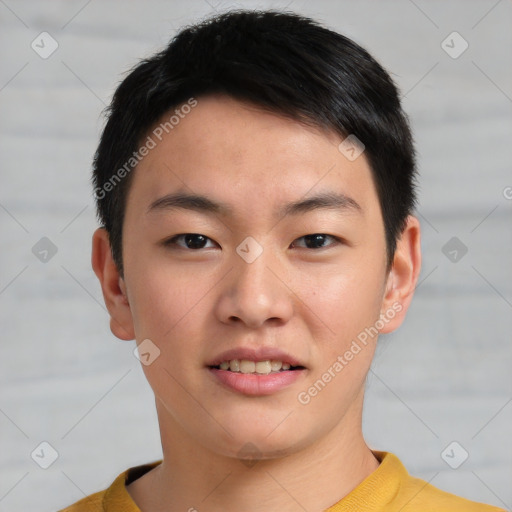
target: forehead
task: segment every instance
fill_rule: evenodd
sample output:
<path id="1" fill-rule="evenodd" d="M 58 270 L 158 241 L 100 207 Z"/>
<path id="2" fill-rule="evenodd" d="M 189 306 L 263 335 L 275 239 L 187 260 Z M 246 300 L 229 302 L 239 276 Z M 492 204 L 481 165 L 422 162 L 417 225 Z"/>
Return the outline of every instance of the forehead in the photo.
<path id="1" fill-rule="evenodd" d="M 279 205 L 310 196 L 318 192 L 342 194 L 357 203 L 363 212 L 374 207 L 377 200 L 369 166 L 363 154 L 352 162 L 337 149 L 342 139 L 336 134 L 303 124 L 262 110 L 255 106 L 222 96 L 197 97 L 197 105 L 192 109 L 185 109 L 173 119 L 175 124 L 166 123 L 176 110 L 164 115 L 146 135 L 152 138 L 155 145 L 137 166 L 130 189 L 128 203 L 136 202 L 140 214 L 165 195 L 178 191 L 201 195 L 234 206 L 234 211 L 242 210 L 248 215 L 260 213 L 262 209 L 276 211 Z"/>

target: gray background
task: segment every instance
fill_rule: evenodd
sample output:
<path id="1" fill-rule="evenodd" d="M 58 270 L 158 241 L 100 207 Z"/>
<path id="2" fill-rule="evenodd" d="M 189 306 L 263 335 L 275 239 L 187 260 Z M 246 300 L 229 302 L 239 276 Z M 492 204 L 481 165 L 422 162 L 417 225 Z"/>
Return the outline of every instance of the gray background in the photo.
<path id="1" fill-rule="evenodd" d="M 369 378 L 363 425 L 370 447 L 397 453 L 411 473 L 451 492 L 506 508 L 512 507 L 512 343 L 512 258 L 511 201 L 512 105 L 512 5 L 510 1 L 384 1 L 378 2 L 316 1 L 230 3 L 198 0 L 188 2 L 38 1 L 0 0 L 0 221 L 1 225 L 0 278 L 0 511 L 53 511 L 105 487 L 126 468 L 157 459 L 162 455 L 152 393 L 132 352 L 136 342 L 120 342 L 110 332 L 101 290 L 90 264 L 91 236 L 96 226 L 90 176 L 91 159 L 103 124 L 101 113 L 126 70 L 138 60 L 161 48 L 180 26 L 232 6 L 285 7 L 311 16 L 356 40 L 373 53 L 395 78 L 404 95 L 404 106 L 410 115 L 417 141 L 421 178 L 419 216 L 422 226 L 423 269 L 416 295 L 404 326 L 395 333 L 382 337 Z M 42 31 L 48 31 L 60 46 L 48 59 L 42 59 L 30 46 Z M 60 456 L 44 471 L 30 456 L 43 440 L 51 444 Z M 456 30 L 470 45 L 457 59 L 447 54 L 441 43 Z M 49 237 L 58 253 L 42 263 L 31 250 L 42 237 Z M 469 251 L 453 263 L 442 247 L 455 236 Z M 453 440 L 458 443 L 448 460 L 454 465 L 467 450 L 470 458 L 453 470 L 440 455 Z M 462 48 L 460 39 L 447 40 L 454 52 Z"/>

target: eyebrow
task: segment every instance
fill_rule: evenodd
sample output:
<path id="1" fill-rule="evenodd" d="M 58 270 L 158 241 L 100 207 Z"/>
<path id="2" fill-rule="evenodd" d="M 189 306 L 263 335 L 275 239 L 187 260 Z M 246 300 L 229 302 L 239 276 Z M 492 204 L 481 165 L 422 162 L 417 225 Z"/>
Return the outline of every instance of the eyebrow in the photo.
<path id="1" fill-rule="evenodd" d="M 213 214 L 225 216 L 229 216 L 233 214 L 233 208 L 229 205 L 225 203 L 215 201 L 203 195 L 177 192 L 169 194 L 157 199 L 151 203 L 147 210 L 147 214 L 159 211 L 166 211 L 178 209 L 185 209 L 207 214 Z M 308 198 L 288 203 L 280 207 L 276 214 L 277 216 L 298 215 L 304 214 L 314 210 L 323 209 L 352 212 L 362 214 L 362 207 L 352 198 L 342 193 L 328 192 L 324 192 Z"/>

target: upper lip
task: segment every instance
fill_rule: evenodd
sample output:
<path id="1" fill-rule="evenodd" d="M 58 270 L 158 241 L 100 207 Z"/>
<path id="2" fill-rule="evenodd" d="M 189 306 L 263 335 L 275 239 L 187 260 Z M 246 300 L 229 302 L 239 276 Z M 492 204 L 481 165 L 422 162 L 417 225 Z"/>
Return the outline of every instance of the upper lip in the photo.
<path id="1" fill-rule="evenodd" d="M 237 347 L 223 352 L 208 362 L 206 366 L 217 366 L 225 361 L 238 360 L 259 361 L 272 360 L 279 361 L 290 364 L 292 366 L 304 366 L 298 359 L 281 350 L 274 347 L 261 347 L 257 348 Z"/>

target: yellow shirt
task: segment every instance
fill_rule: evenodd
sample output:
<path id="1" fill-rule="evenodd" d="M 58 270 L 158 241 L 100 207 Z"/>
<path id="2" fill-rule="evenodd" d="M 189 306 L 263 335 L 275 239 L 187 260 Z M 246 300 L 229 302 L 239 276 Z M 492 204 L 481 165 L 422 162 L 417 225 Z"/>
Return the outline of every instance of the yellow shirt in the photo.
<path id="1" fill-rule="evenodd" d="M 347 495 L 324 512 L 506 512 L 506 510 L 468 500 L 441 490 L 420 479 L 410 476 L 400 460 L 393 453 L 374 451 L 374 454 L 380 462 L 380 466 Z M 158 461 L 152 463 L 132 468 L 119 475 L 108 489 L 91 495 L 58 512 L 141 512 L 126 490 L 126 486 L 162 462 Z"/>

